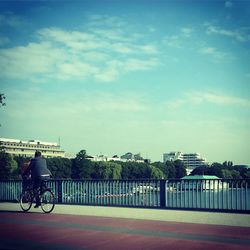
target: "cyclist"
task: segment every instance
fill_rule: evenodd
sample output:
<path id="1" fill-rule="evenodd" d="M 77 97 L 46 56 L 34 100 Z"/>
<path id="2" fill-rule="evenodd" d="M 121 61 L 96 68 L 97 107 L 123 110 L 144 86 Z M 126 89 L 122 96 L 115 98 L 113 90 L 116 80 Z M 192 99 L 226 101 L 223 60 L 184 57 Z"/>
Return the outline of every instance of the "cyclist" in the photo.
<path id="1" fill-rule="evenodd" d="M 31 172 L 31 176 L 33 183 L 33 189 L 35 194 L 36 200 L 36 204 L 34 207 L 34 208 L 38 208 L 41 204 L 39 197 L 39 193 L 41 185 L 43 180 L 46 180 L 50 178 L 51 177 L 51 173 L 47 166 L 46 160 L 42 157 L 42 153 L 40 151 L 36 151 L 35 153 L 35 157 L 31 159 L 30 163 L 24 174 Z"/>

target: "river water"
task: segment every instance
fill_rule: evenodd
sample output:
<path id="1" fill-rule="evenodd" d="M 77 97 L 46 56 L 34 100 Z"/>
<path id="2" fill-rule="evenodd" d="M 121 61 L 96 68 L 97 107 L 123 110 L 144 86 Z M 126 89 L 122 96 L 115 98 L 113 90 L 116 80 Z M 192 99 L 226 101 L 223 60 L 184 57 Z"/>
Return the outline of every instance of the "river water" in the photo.
<path id="1" fill-rule="evenodd" d="M 199 191 L 192 192 L 194 191 L 172 192 L 166 192 L 166 207 L 191 208 L 195 208 L 200 209 L 198 208 L 211 209 L 223 209 L 250 210 L 250 189 L 230 189 L 225 190 L 221 190 L 215 191 L 213 190 Z"/>

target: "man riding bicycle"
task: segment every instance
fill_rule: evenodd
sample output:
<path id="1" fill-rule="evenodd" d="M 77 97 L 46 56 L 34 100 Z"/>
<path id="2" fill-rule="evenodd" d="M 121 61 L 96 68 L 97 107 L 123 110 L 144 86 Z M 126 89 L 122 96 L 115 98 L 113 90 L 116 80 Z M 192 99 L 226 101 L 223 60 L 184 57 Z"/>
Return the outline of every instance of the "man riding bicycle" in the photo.
<path id="1" fill-rule="evenodd" d="M 38 208 L 41 204 L 39 197 L 40 188 L 42 183 L 42 181 L 47 180 L 51 177 L 51 173 L 47 166 L 46 160 L 42 157 L 42 153 L 40 151 L 36 151 L 35 153 L 35 157 L 31 159 L 30 163 L 27 169 L 25 170 L 24 175 L 31 173 L 31 178 L 33 182 L 33 189 L 35 194 L 36 200 L 36 204 L 34 207 L 34 208 Z"/>

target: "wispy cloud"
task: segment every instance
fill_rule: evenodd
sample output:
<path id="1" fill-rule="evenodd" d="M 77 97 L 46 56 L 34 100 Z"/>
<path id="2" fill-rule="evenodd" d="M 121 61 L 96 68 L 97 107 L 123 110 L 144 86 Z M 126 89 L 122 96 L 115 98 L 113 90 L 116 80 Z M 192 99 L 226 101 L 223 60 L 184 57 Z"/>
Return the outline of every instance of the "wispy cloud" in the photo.
<path id="1" fill-rule="evenodd" d="M 119 53 L 122 54 L 142 53 L 149 54 L 157 54 L 157 48 L 152 44 L 141 44 L 137 43 L 135 39 L 130 39 L 122 33 L 117 31 L 108 30 L 102 30 L 98 29 L 98 31 L 94 30 L 90 32 L 68 31 L 63 30 L 58 28 L 47 28 L 38 31 L 38 33 L 41 37 L 41 40 L 48 40 L 52 42 L 61 44 L 69 48 L 76 50 L 92 50 L 105 49 L 106 51 Z"/>
<path id="2" fill-rule="evenodd" d="M 225 1 L 225 8 L 232 8 L 233 4 L 232 1 Z"/>
<path id="3" fill-rule="evenodd" d="M 2 76 L 21 79 L 25 78 L 29 78 L 36 74 L 43 74 L 47 75 L 54 74 L 54 71 L 58 64 L 62 63 L 62 57 L 66 57 L 65 51 L 61 49 L 53 48 L 50 43 L 46 42 L 40 43 L 30 43 L 26 46 L 20 46 L 12 48 L 4 49 L 0 49 L 0 71 Z"/>
<path id="4" fill-rule="evenodd" d="M 185 99 L 177 99 L 173 100 L 170 100 L 166 102 L 164 102 L 166 103 L 162 105 L 165 106 L 170 110 L 175 110 L 179 108 L 187 102 L 187 100 Z"/>
<path id="5" fill-rule="evenodd" d="M 230 30 L 221 28 L 221 27 L 210 25 L 208 25 L 207 28 L 206 33 L 209 35 L 215 34 L 223 36 L 230 37 L 236 40 L 241 42 L 245 42 L 250 41 L 250 28 L 243 28 L 235 30 Z"/>
<path id="6" fill-rule="evenodd" d="M 194 28 L 190 27 L 181 27 L 178 32 L 174 33 L 176 34 L 167 35 L 163 37 L 163 45 L 166 45 L 170 47 L 179 48 L 183 48 L 185 47 L 184 44 L 186 40 L 190 38 L 193 34 L 194 32 Z"/>
<path id="7" fill-rule="evenodd" d="M 169 36 L 165 36 L 163 39 L 163 45 L 165 45 L 171 47 L 178 48 L 182 48 L 183 46 L 182 42 L 179 36 L 177 35 L 173 35 Z"/>
<path id="8" fill-rule="evenodd" d="M 235 105 L 245 107 L 250 107 L 250 101 L 247 99 L 240 97 L 231 96 L 218 94 L 213 92 L 192 92 L 187 94 L 188 99 L 194 103 L 195 104 L 205 103 L 209 103 L 221 105 Z"/>
<path id="9" fill-rule="evenodd" d="M 172 109 L 173 108 L 175 109 L 188 104 L 192 105 L 211 104 L 221 105 L 232 106 L 236 106 L 250 108 L 250 100 L 240 97 L 225 95 L 220 94 L 213 92 L 205 92 L 194 91 L 186 93 L 185 93 L 182 99 L 178 99 L 167 103 L 168 108 Z"/>
<path id="10" fill-rule="evenodd" d="M 95 76 L 98 79 L 104 81 L 111 81 L 117 79 L 117 78 L 120 74 L 124 74 L 128 72 L 150 70 L 150 69 L 155 67 L 161 63 L 155 58 L 148 59 L 147 61 L 135 58 L 128 58 L 130 59 L 120 60 L 112 60 L 105 63 L 105 68 L 104 68 L 98 72 Z"/>
<path id="11" fill-rule="evenodd" d="M 41 36 L 41 40 L 47 40 L 52 42 L 53 43 L 58 43 L 72 49 L 79 50 L 88 50 L 100 48 L 107 46 L 106 42 L 98 38 L 94 35 L 86 32 L 72 31 L 67 31 L 57 28 L 46 28 L 41 30 L 40 29 L 37 33 Z"/>
<path id="12" fill-rule="evenodd" d="M 74 100 L 70 101 L 66 101 L 60 104 L 59 106 L 52 108 L 53 115 L 57 116 L 60 112 L 63 116 L 82 116 L 83 114 L 87 114 L 94 117 L 98 118 L 98 116 L 105 114 L 106 116 L 115 114 L 115 113 L 119 114 L 119 117 L 130 114 L 144 112 L 148 111 L 148 106 L 138 97 L 125 95 L 116 95 L 104 93 L 100 93 L 93 97 L 84 96 L 78 101 Z M 64 110 L 63 114 L 62 114 L 61 110 Z"/>
<path id="13" fill-rule="evenodd" d="M 153 54 L 151 55 L 159 53 L 158 52 L 158 50 L 155 45 L 151 44 L 142 45 L 127 43 L 113 43 L 115 44 L 108 45 L 107 48 L 108 50 L 112 50 L 115 52 L 126 55 L 131 54 Z"/>
<path id="14" fill-rule="evenodd" d="M 198 49 L 198 53 L 204 55 L 211 56 L 214 61 L 217 62 L 228 62 L 232 61 L 233 57 L 230 53 L 226 52 L 223 52 L 214 47 L 209 47 L 205 46 Z"/>
<path id="15" fill-rule="evenodd" d="M 138 112 L 145 111 L 149 110 L 149 106 L 144 102 L 141 96 L 133 94 L 126 94 L 116 95 L 104 93 L 102 94 L 98 94 L 96 98 L 92 101 L 89 104 L 90 109 L 103 112 L 111 112 L 115 111 L 122 112 Z"/>
<path id="16" fill-rule="evenodd" d="M 73 80 L 78 79 L 93 78 L 100 81 L 113 81 L 123 74 L 133 71 L 150 70 L 158 65 L 158 60 L 156 57 L 158 53 L 158 48 L 153 44 L 140 41 L 137 40 L 137 35 L 132 34 L 128 36 L 120 29 L 106 29 L 111 26 L 119 27 L 123 25 L 122 20 L 118 25 L 117 18 L 107 17 L 106 26 L 102 23 L 100 25 L 101 16 L 96 16 L 91 19 L 91 30 L 86 29 L 85 31 L 75 30 L 65 30 L 58 28 L 46 28 L 36 31 L 38 41 L 21 46 L 0 50 L 0 71 L 2 76 L 14 78 L 25 78 L 34 79 L 38 74 L 42 74 L 44 80 L 48 79 Z"/>
<path id="17" fill-rule="evenodd" d="M 144 99 L 142 95 L 137 95 L 133 93 L 112 94 L 105 92 L 100 92 L 76 93 L 72 96 L 65 98 L 65 94 L 59 93 L 57 97 L 60 97 L 61 101 L 57 103 L 54 102 L 55 95 L 41 96 L 41 89 L 30 88 L 22 91 L 13 90 L 9 92 L 9 103 L 7 107 L 9 116 L 20 119 L 26 119 L 29 114 L 33 113 L 46 103 L 50 108 L 50 112 L 46 109 L 40 109 L 40 115 L 48 118 L 45 119 L 54 119 L 59 116 L 74 119 L 79 119 L 85 115 L 97 117 L 105 114 L 105 116 L 112 115 L 118 115 L 118 116 L 142 113 L 149 111 L 150 107 Z M 22 106 L 22 110 L 14 108 L 21 105 Z"/>
<path id="18" fill-rule="evenodd" d="M 189 37 L 190 37 L 194 30 L 192 29 L 194 28 L 183 27 L 182 29 L 181 27 L 181 33 L 184 35 L 182 36 Z"/>

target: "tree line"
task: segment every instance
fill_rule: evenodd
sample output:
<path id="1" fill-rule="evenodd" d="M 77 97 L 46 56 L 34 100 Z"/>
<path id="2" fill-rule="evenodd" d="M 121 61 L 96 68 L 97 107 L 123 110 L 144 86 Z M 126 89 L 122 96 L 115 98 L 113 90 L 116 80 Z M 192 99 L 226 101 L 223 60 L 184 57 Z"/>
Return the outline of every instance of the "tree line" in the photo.
<path id="1" fill-rule="evenodd" d="M 85 150 L 81 150 L 76 156 L 75 158 L 71 159 L 59 157 L 49 158 L 46 159 L 47 165 L 55 179 L 122 179 L 126 180 L 133 179 L 155 179 L 176 178 L 180 178 L 186 175 L 186 169 L 184 165 L 181 161 L 169 162 L 168 164 L 156 163 L 148 164 L 150 163 L 127 162 L 107 161 L 93 162 L 87 159 L 87 154 Z M 29 161 L 31 159 L 20 156 L 13 156 L 1 150 L 0 153 L 0 179 L 4 180 L 13 179 L 22 179 L 22 167 L 24 163 Z"/>
<path id="2" fill-rule="evenodd" d="M 234 164 L 230 161 L 226 161 L 222 164 L 218 163 L 214 163 L 209 166 L 203 166 L 195 168 L 192 172 L 191 175 L 212 175 L 216 176 L 220 178 L 231 179 L 235 179 L 250 178 L 250 169 L 242 165 L 232 165 Z"/>
<path id="3" fill-rule="evenodd" d="M 178 179 L 187 175 L 186 168 L 181 160 L 162 162 L 147 163 L 129 162 L 119 162 L 115 161 L 103 162 L 105 161 L 97 162 L 93 162 L 87 159 L 87 154 L 85 150 L 81 150 L 76 156 L 75 158 L 71 159 L 58 157 L 52 158 L 47 158 L 47 165 L 55 179 L 96 179 L 100 180 L 111 179 L 121 179 L 125 180 L 136 179 Z M 245 168 L 242 166 L 235 166 L 230 162 L 225 162 L 222 164 L 218 163 L 214 163 L 210 166 L 198 167 L 192 171 L 191 175 L 214 175 L 223 178 L 250 178 L 250 169 Z M 19 156 L 13 156 L 1 150 L 0 153 L 0 180 L 18 179 L 22 179 L 22 172 L 21 170 L 24 163 L 29 161 L 31 159 Z"/>

